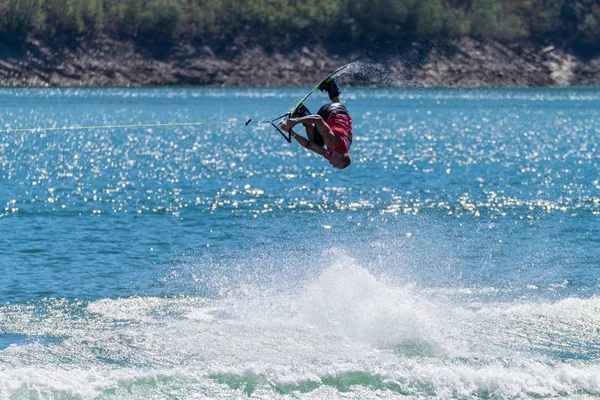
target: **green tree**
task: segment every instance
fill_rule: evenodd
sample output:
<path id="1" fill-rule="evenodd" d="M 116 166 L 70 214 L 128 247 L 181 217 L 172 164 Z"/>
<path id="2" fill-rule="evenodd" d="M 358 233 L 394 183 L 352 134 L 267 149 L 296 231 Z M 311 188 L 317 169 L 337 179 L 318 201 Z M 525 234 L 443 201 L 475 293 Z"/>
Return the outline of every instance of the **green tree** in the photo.
<path id="1" fill-rule="evenodd" d="M 174 36 L 182 18 L 182 9 L 180 3 L 175 0 L 152 0 L 141 13 L 140 17 L 139 34 L 146 37 L 156 37 L 169 38 Z"/>
<path id="2" fill-rule="evenodd" d="M 172 38 L 181 36 L 219 42 L 225 44 L 242 37 L 264 45 L 273 45 L 285 41 L 292 44 L 313 42 L 347 44 L 351 46 L 412 40 L 475 35 L 504 40 L 526 36 L 538 40 L 550 40 L 576 46 L 600 47 L 600 0 L 264 0 L 0 0 L 0 31 L 22 34 L 44 34 L 53 33 L 94 35 L 104 33 L 117 37 Z"/>
<path id="3" fill-rule="evenodd" d="M 483 36 L 499 39 L 511 39 L 520 36 L 521 26 L 519 19 L 509 13 L 505 13 L 504 8 L 501 3 L 496 0 L 473 0 L 469 16 L 471 27 L 471 32 Z"/>
<path id="4" fill-rule="evenodd" d="M 0 9 L 2 26 L 0 28 L 5 31 L 19 34 L 23 34 L 29 31 L 39 29 L 43 22 L 42 4 L 42 0 L 4 0 L 0 2 Z"/>
<path id="5" fill-rule="evenodd" d="M 562 18 L 567 31 L 574 31 L 575 35 L 574 40 L 578 40 L 589 45 L 600 46 L 600 3 L 594 0 L 573 0 L 565 3 L 562 9 Z"/>
<path id="6" fill-rule="evenodd" d="M 88 0 L 83 4 L 82 13 L 82 17 L 84 26 L 86 32 L 92 34 L 102 30 L 104 22 L 104 17 L 103 0 Z"/>
<path id="7" fill-rule="evenodd" d="M 50 1 L 44 1 L 44 6 L 46 17 L 48 30 L 52 33 L 58 32 L 61 33 L 79 33 L 83 32 L 85 27 L 82 14 L 85 0 L 52 0 Z"/>
<path id="8" fill-rule="evenodd" d="M 419 5 L 416 15 L 417 16 L 418 36 L 427 39 L 435 36 L 439 36 L 446 31 L 447 23 L 447 11 L 443 0 L 423 0 Z"/>
<path id="9" fill-rule="evenodd" d="M 119 8 L 118 14 L 120 17 L 118 21 L 118 32 L 127 36 L 137 36 L 140 29 L 142 15 L 143 9 L 142 0 L 124 0 Z"/>
<path id="10" fill-rule="evenodd" d="M 359 37 L 371 41 L 376 39 L 389 40 L 387 39 L 399 40 L 408 34 L 412 34 L 415 29 L 415 11 L 417 4 L 417 0 L 406 0 L 402 1 L 388 0 L 358 0 L 347 4 L 348 13 L 346 18 L 349 22 L 354 23 L 354 27 L 349 27 L 350 32 L 354 30 Z"/>

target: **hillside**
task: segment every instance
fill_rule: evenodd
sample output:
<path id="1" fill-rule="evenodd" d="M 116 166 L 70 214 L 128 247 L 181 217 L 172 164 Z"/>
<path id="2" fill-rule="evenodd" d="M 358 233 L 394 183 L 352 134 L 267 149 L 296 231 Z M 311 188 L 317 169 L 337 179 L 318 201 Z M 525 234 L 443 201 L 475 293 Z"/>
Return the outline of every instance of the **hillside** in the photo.
<path id="1" fill-rule="evenodd" d="M 330 0 L 249 0 L 242 2 L 230 0 L 0 0 L 0 86 L 121 86 L 134 85 L 291 86 L 309 84 L 340 65 L 354 61 L 373 65 L 348 78 L 348 84 L 403 86 L 523 86 L 597 85 L 600 81 L 600 4 L 595 0 Z"/>

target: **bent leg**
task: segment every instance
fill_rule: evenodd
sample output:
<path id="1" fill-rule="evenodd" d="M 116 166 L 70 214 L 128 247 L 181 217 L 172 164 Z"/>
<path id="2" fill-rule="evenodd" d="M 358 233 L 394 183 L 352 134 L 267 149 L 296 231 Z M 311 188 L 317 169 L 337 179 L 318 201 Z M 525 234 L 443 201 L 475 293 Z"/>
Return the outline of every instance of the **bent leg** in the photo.
<path id="1" fill-rule="evenodd" d="M 310 124 L 303 124 L 307 134 L 308 140 L 314 143 L 319 146 L 323 147 L 325 143 L 322 136 L 314 125 Z M 304 104 L 300 104 L 297 109 L 291 116 L 295 118 L 299 117 L 308 116 L 312 114 Z"/>
<path id="2" fill-rule="evenodd" d="M 306 130 L 307 135 L 310 141 L 321 147 L 323 147 L 325 143 L 322 136 L 318 130 L 317 130 L 316 126 L 311 124 L 308 124 L 304 126 Z"/>

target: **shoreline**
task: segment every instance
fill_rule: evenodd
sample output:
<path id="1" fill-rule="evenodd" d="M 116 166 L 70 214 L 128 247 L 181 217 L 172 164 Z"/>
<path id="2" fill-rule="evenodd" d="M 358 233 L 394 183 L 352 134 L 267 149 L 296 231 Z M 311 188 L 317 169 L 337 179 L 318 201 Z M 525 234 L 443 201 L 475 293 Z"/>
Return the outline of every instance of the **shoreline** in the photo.
<path id="1" fill-rule="evenodd" d="M 88 86 L 82 85 L 78 86 L 74 85 L 70 86 L 4 86 L 0 85 L 0 91 L 14 89 L 37 90 L 72 90 L 117 89 L 146 89 L 150 90 L 157 89 L 245 89 L 253 90 L 260 89 L 300 89 L 304 88 L 309 90 L 315 87 L 308 84 L 303 85 L 291 86 L 227 86 L 199 85 L 152 85 L 144 86 L 138 85 L 120 86 L 116 85 L 104 86 Z M 428 90 L 466 91 L 477 90 L 503 90 L 508 91 L 512 90 L 535 89 L 567 90 L 572 89 L 586 89 L 593 90 L 600 89 L 600 84 L 594 85 L 543 86 L 480 86 L 474 87 L 426 86 L 372 86 L 352 85 L 342 81 L 343 75 L 339 80 L 343 82 L 343 86 L 348 88 L 371 89 L 395 89 Z"/>
<path id="2" fill-rule="evenodd" d="M 269 51 L 257 46 L 251 47 L 234 45 L 216 50 L 206 45 L 193 44 L 185 41 L 167 46 L 142 46 L 132 41 L 119 41 L 105 37 L 72 39 L 67 45 L 65 40 L 46 41 L 36 38 L 26 38 L 21 44 L 0 39 L 0 87 L 23 88 L 72 88 L 183 87 L 242 87 L 257 88 L 309 86 L 341 65 L 355 62 L 359 67 L 342 76 L 344 85 L 369 87 L 502 88 L 600 86 L 600 55 L 590 59 L 583 59 L 573 52 L 552 46 L 541 46 L 530 42 L 520 43 L 502 43 L 495 41 L 464 38 L 428 46 L 416 43 L 410 44 L 395 52 L 372 54 L 358 49 L 352 53 L 333 54 L 320 44 L 312 48 L 303 47 L 285 52 Z"/>

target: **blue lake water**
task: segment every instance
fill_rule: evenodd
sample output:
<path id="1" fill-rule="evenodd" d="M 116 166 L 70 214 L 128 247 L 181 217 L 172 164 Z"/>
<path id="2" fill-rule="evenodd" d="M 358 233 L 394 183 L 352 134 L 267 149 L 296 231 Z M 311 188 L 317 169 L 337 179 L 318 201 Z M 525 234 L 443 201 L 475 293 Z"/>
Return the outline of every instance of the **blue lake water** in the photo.
<path id="1" fill-rule="evenodd" d="M 244 120 L 265 120 L 284 113 L 307 89 L 8 89 L 0 90 L 0 129 L 204 121 L 232 122 L 215 125 L 0 133 L 0 398 L 5 399 L 322 398 L 600 398 L 600 88 L 484 90 L 344 89 L 342 97 L 354 119 L 353 165 L 342 172 L 294 143 L 288 144 L 267 125 L 244 126 Z M 314 112 L 326 99 L 317 93 L 306 104 Z"/>

